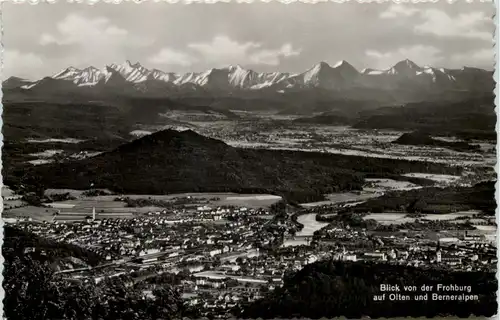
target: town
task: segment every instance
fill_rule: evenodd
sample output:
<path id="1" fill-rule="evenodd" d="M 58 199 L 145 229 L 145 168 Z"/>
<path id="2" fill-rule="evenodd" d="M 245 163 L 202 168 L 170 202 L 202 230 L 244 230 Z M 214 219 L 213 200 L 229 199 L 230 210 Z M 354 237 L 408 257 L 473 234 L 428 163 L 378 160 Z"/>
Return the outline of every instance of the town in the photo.
<path id="1" fill-rule="evenodd" d="M 228 205 L 214 206 L 204 198 L 186 196 L 155 204 L 165 207 L 154 211 L 145 211 L 125 217 L 108 213 L 106 208 L 73 215 L 58 210 L 49 221 L 37 221 L 28 216 L 5 220 L 21 229 L 55 241 L 73 244 L 92 251 L 102 257 L 104 262 L 92 267 L 75 258 L 55 272 L 69 281 L 93 281 L 97 283 L 106 279 L 118 278 L 130 285 L 140 287 L 145 296 L 150 295 L 154 289 L 165 284 L 173 285 L 181 290 L 182 296 L 188 304 L 201 310 L 202 315 L 225 315 L 239 303 L 253 301 L 282 285 L 287 274 L 301 269 L 306 265 L 320 260 L 365 261 L 369 263 L 384 263 L 468 271 L 494 271 L 497 263 L 496 249 L 482 232 L 461 227 L 465 220 L 457 219 L 448 225 L 455 226 L 452 238 L 449 230 L 430 237 L 430 229 L 385 231 L 381 228 L 367 228 L 348 219 L 331 219 L 345 204 L 303 208 L 291 208 L 280 201 L 265 207 Z M 467 218 L 475 223 L 496 228 L 494 219 L 477 215 Z M 113 200 L 136 204 L 141 202 L 121 196 Z M 46 207 L 64 207 L 63 203 L 48 203 Z M 37 251 L 37 247 L 25 248 L 25 255 Z M 331 222 L 321 222 L 321 217 L 329 217 Z M 220 199 L 212 198 L 212 203 Z M 43 255 L 50 252 L 37 252 Z"/>

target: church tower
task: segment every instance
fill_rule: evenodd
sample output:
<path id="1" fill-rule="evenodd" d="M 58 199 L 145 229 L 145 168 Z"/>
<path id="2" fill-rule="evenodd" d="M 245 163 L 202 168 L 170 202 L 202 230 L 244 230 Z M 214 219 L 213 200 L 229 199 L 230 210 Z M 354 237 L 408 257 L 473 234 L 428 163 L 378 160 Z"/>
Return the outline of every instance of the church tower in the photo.
<path id="1" fill-rule="evenodd" d="M 436 262 L 440 263 L 442 258 L 442 255 L 441 250 L 438 250 L 436 253 Z"/>
<path id="2" fill-rule="evenodd" d="M 436 247 L 436 262 L 439 263 L 441 262 L 442 258 L 442 253 L 440 245 L 440 241 L 438 239 Z"/>

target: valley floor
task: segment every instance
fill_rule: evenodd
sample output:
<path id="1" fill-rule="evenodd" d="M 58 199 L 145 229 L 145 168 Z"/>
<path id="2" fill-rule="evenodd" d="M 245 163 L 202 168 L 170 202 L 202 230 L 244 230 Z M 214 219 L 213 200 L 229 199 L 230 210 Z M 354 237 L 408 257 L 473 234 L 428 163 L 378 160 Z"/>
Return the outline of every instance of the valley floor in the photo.
<path id="1" fill-rule="evenodd" d="M 199 309 L 201 315 L 226 315 L 242 301 L 253 301 L 282 286 L 286 272 L 300 270 L 305 266 L 320 260 L 365 261 L 450 270 L 493 272 L 496 268 L 496 221 L 480 210 L 440 214 L 397 212 L 369 212 L 340 215 L 345 210 L 392 192 L 404 192 L 426 188 L 410 182 L 376 178 L 366 179 L 363 190 L 328 194 L 325 201 L 305 203 L 292 207 L 282 204 L 281 197 L 267 194 L 193 193 L 153 195 L 114 194 L 105 189 L 97 196 L 81 190 L 47 189 L 46 197 L 64 197 L 39 206 L 29 205 L 24 198 L 5 188 L 2 193 L 5 198 L 3 220 L 8 224 L 56 241 L 75 244 L 99 254 L 105 261 L 97 269 L 68 263 L 56 271 L 72 281 L 92 280 L 98 283 L 108 277 L 116 278 L 148 295 L 156 287 L 167 283 L 164 274 L 174 273 L 183 281 L 175 284 L 183 292 L 186 303 Z M 482 147 L 480 152 L 460 152 L 439 148 L 392 144 L 404 132 L 381 130 L 359 130 L 338 126 L 277 125 L 272 116 L 268 123 L 246 119 L 235 121 L 189 122 L 200 134 L 223 140 L 230 145 L 254 148 L 301 150 L 443 163 L 466 168 L 461 176 L 429 174 L 416 172 L 406 173 L 407 177 L 431 179 L 440 188 L 472 186 L 481 181 L 494 180 L 495 144 L 487 141 L 475 141 Z M 32 166 L 53 161 L 63 153 L 67 156 L 92 157 L 95 150 L 77 150 L 73 139 L 25 141 L 38 146 L 38 152 L 30 152 Z M 136 128 L 134 134 L 146 134 L 157 129 L 150 127 Z M 58 143 L 58 148 L 49 147 L 43 151 L 43 144 Z M 38 249 L 28 248 L 27 253 Z"/>

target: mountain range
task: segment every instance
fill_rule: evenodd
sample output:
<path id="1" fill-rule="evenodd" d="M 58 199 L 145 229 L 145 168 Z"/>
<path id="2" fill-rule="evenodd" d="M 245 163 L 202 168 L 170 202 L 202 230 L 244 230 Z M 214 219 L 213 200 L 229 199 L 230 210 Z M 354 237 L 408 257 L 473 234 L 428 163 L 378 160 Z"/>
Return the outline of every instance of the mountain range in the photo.
<path id="1" fill-rule="evenodd" d="M 422 67 L 407 59 L 399 62 L 387 70 L 366 69 L 359 71 L 346 61 L 341 61 L 332 66 L 325 62 L 320 62 L 304 72 L 296 74 L 280 72 L 259 73 L 242 67 L 238 65 L 211 69 L 204 72 L 180 74 L 162 71 L 157 69 L 147 69 L 139 63 L 132 64 L 129 60 L 122 64 L 111 64 L 99 69 L 92 66 L 82 69 L 69 67 L 54 75 L 35 81 L 29 81 L 14 77 L 9 78 L 3 82 L 3 89 L 16 90 L 27 93 L 32 92 L 56 93 L 65 92 L 86 92 L 164 95 L 184 93 L 237 94 L 247 92 L 271 93 L 282 94 L 289 92 L 305 91 L 313 89 L 319 89 L 331 92 L 354 92 L 370 90 L 385 92 L 426 92 L 459 91 L 492 92 L 494 85 L 493 72 L 476 68 L 446 69 L 427 66 Z"/>

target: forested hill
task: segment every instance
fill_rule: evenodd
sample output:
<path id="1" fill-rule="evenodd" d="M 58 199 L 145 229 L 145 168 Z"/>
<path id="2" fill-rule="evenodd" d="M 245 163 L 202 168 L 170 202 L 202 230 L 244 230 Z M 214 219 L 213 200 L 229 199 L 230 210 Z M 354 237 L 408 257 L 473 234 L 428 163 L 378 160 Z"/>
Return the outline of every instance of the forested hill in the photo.
<path id="1" fill-rule="evenodd" d="M 81 262 L 90 266 L 96 265 L 104 261 L 104 258 L 93 252 L 69 243 L 59 242 L 46 239 L 29 232 L 10 226 L 4 226 L 4 243 L 2 253 L 7 262 L 8 261 L 25 254 L 25 249 L 29 248 L 34 250 L 30 255 L 38 260 L 50 263 L 55 267 L 58 263 L 67 258 L 72 258 L 80 260 Z"/>
<path id="2" fill-rule="evenodd" d="M 495 215 L 497 205 L 495 199 L 495 181 L 478 182 L 475 186 L 467 186 L 440 188 L 436 187 L 410 190 L 389 192 L 380 197 L 368 200 L 355 206 L 345 209 L 345 212 L 354 212 L 358 213 L 375 212 L 392 212 L 397 211 L 427 213 L 448 213 L 460 211 L 478 210 L 491 215 Z"/>
<path id="3" fill-rule="evenodd" d="M 359 318 L 363 316 L 368 316 L 372 318 L 385 317 L 416 317 L 453 316 L 466 317 L 470 315 L 483 316 L 493 316 L 497 311 L 496 293 L 498 284 L 494 273 L 476 272 L 452 272 L 435 269 L 425 269 L 403 266 L 384 264 L 371 264 L 364 262 L 349 263 L 336 261 L 322 261 L 307 266 L 295 274 L 285 279 L 284 286 L 275 290 L 262 299 L 242 307 L 237 313 L 242 318 L 281 318 L 285 319 L 296 318 L 330 318 L 342 316 L 349 318 Z M 445 285 L 450 284 L 472 286 L 471 294 L 479 296 L 479 300 L 474 302 L 442 301 L 434 301 L 429 297 L 429 301 L 391 301 L 386 297 L 386 301 L 374 301 L 373 296 L 380 294 L 380 284 L 387 284 L 403 286 L 415 285 L 418 289 L 423 285 L 433 285 L 435 289 L 438 283 Z M 448 294 L 461 294 L 462 292 L 448 292 Z M 429 295 L 434 291 L 429 291 Z"/>
<path id="4" fill-rule="evenodd" d="M 457 136 L 464 139 L 487 139 L 496 140 L 495 124 L 497 120 L 493 95 L 485 95 L 480 97 L 456 102 L 426 102 L 410 103 L 402 107 L 387 107 L 365 112 L 361 115 L 361 119 L 354 126 L 355 128 L 370 129 L 388 129 L 420 131 L 433 135 L 448 135 Z"/>
<path id="5" fill-rule="evenodd" d="M 71 244 L 51 241 L 16 228 L 6 227 L 4 233 L 5 237 L 2 251 L 5 258 L 3 274 L 4 278 L 3 287 L 5 291 L 4 308 L 5 316 L 7 320 L 27 319 L 31 320 L 122 319 L 146 320 L 153 319 L 183 319 L 185 315 L 193 317 L 191 312 L 185 308 L 179 292 L 170 286 L 166 286 L 153 290 L 153 297 L 145 298 L 142 290 L 128 284 L 119 278 L 105 279 L 97 284 L 90 278 L 70 281 L 60 274 L 54 273 L 54 264 L 70 257 L 82 260 L 90 264 L 98 263 L 100 259 L 89 251 Z M 23 250 L 27 248 L 35 248 L 35 252 Z"/>
<path id="6" fill-rule="evenodd" d="M 290 199 L 304 202 L 322 199 L 322 195 L 343 190 L 361 190 L 365 174 L 382 177 L 396 176 L 402 179 L 411 179 L 398 176 L 403 173 L 416 172 L 459 174 L 462 169 L 435 163 L 327 154 L 323 153 L 276 150 L 265 150 L 234 148 L 221 141 L 202 136 L 190 130 L 186 131 L 164 130 L 123 145 L 112 151 L 94 157 L 79 161 L 36 166 L 29 173 L 23 170 L 6 177 L 6 181 L 11 185 L 26 185 L 39 184 L 45 187 L 87 189 L 93 183 L 95 187 L 111 189 L 122 193 L 159 194 L 183 192 L 229 192 L 272 193 L 282 195 Z"/>
<path id="7" fill-rule="evenodd" d="M 480 146 L 462 141 L 444 141 L 436 139 L 427 134 L 416 131 L 418 132 L 406 133 L 403 134 L 396 140 L 392 142 L 396 144 L 406 145 L 427 146 L 432 147 L 445 148 L 453 150 L 460 152 L 468 152 L 475 151 L 480 152 Z"/>

